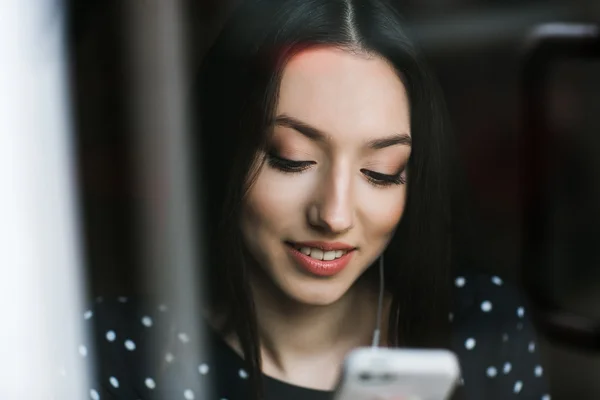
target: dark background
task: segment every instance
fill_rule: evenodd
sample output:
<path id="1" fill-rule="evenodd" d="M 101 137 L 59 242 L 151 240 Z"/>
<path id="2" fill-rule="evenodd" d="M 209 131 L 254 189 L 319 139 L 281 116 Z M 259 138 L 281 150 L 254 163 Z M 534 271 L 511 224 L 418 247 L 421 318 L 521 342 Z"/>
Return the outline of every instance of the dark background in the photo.
<path id="1" fill-rule="evenodd" d="M 475 236 L 468 245 L 474 267 L 519 282 L 521 278 L 522 194 L 519 184 L 517 154 L 521 123 L 519 81 L 522 69 L 522 41 L 528 31 L 538 23 L 559 21 L 600 22 L 600 2 L 592 0 L 540 1 L 536 0 L 406 0 L 397 2 L 442 84 L 471 190 Z M 127 91 L 129 71 L 124 2 L 113 0 L 70 1 L 71 73 L 76 119 L 78 166 L 89 282 L 91 294 L 118 295 L 141 290 L 138 277 L 142 274 L 137 218 L 145 200 L 136 183 Z M 552 126 L 571 143 L 569 155 L 589 177 L 580 179 L 575 191 L 567 168 L 556 168 L 556 183 L 548 191 L 555 200 L 555 241 L 561 245 L 553 246 L 554 268 L 547 271 L 552 291 L 559 294 L 562 301 L 577 312 L 600 315 L 599 301 L 591 301 L 599 280 L 595 240 L 600 237 L 595 221 L 600 221 L 594 208 L 600 201 L 594 182 L 600 182 L 595 154 L 600 148 L 597 138 L 600 84 L 599 64 L 588 66 L 571 63 L 559 66 L 553 73 L 548 101 Z M 553 399 L 600 399 L 600 356 L 543 341 L 541 346 L 551 379 Z M 215 0 L 189 0 L 189 12 L 192 66 L 197 65 L 216 33 L 232 2 Z"/>

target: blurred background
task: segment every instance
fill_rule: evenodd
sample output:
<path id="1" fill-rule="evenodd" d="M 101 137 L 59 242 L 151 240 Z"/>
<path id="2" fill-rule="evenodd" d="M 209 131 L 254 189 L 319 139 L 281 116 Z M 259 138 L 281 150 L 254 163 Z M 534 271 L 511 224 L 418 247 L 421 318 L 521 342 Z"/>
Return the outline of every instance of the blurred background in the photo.
<path id="1" fill-rule="evenodd" d="M 519 145 L 523 126 L 521 82 L 523 67 L 523 42 L 528 32 L 538 24 L 552 22 L 600 23 L 600 2 L 596 0 L 394 0 L 438 76 L 445 94 L 461 157 L 466 169 L 472 205 L 471 229 L 476 232 L 466 245 L 470 254 L 467 267 L 501 275 L 518 283 L 522 280 L 523 260 L 523 207 L 524 189 L 519 184 Z M 70 76 L 73 91 L 78 173 L 82 206 L 85 253 L 91 295 L 115 295 L 144 292 L 147 288 L 137 279 L 146 271 L 138 226 L 147 203 L 157 201 L 138 185 L 136 143 L 130 132 L 133 123 L 128 92 L 132 68 L 126 2 L 114 0 L 69 0 Z M 536 269 L 548 288 L 570 311 L 600 317 L 600 271 L 597 267 L 600 259 L 596 244 L 600 234 L 600 163 L 596 161 L 599 154 L 600 62 L 559 62 L 549 75 L 547 96 L 548 124 L 561 144 L 556 166 L 552 171 L 548 194 L 551 199 L 552 245 L 547 246 L 553 264 Z M 600 354 L 542 339 L 541 346 L 552 388 L 553 399 L 600 399 Z M 235 2 L 222 0 L 188 0 L 186 35 L 189 39 L 189 58 L 192 74 Z M 161 184 L 153 189 L 160 202 Z"/>

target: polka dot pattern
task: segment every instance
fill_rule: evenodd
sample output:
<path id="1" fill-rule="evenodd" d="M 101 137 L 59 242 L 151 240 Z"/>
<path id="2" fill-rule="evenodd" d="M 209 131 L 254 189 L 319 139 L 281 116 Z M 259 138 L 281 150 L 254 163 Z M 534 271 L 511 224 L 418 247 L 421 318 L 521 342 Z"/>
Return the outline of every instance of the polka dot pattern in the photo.
<path id="1" fill-rule="evenodd" d="M 521 381 L 516 381 L 513 387 L 513 392 L 517 394 L 520 393 L 523 387 L 523 382 Z"/>
<path id="2" fill-rule="evenodd" d="M 452 311 L 453 347 L 461 362 L 462 377 L 465 383 L 462 388 L 467 400 L 484 398 L 498 400 L 515 398 L 548 400 L 550 397 L 533 327 L 527 317 L 527 308 L 517 290 L 507 281 L 498 276 L 489 276 L 473 274 L 462 274 L 454 279 L 453 289 L 457 305 Z"/>
<path id="3" fill-rule="evenodd" d="M 198 370 L 201 375 L 205 375 L 208 374 L 209 370 L 209 366 L 207 364 L 203 363 L 198 368 Z"/>
<path id="4" fill-rule="evenodd" d="M 482 302 L 481 305 L 481 310 L 484 312 L 490 312 L 492 309 L 492 304 L 491 302 L 486 300 L 487 301 Z"/>
<path id="5" fill-rule="evenodd" d="M 531 353 L 535 352 L 536 346 L 535 342 L 530 342 L 528 345 L 528 351 Z"/>
<path id="6" fill-rule="evenodd" d="M 90 392 L 90 398 L 93 400 L 100 400 L 100 396 L 98 392 L 94 389 L 91 389 Z"/>
<path id="7" fill-rule="evenodd" d="M 110 384 L 115 388 L 117 388 L 119 387 L 119 383 L 118 379 L 114 377 L 110 377 L 109 380 Z"/>
<path id="8" fill-rule="evenodd" d="M 135 298 L 121 297 L 95 299 L 93 307 L 82 313 L 84 323 L 93 323 L 90 327 L 99 330 L 96 344 L 85 342 L 74 346 L 77 353 L 88 360 L 106 356 L 97 382 L 90 382 L 89 398 L 93 400 L 109 399 L 128 400 L 151 399 L 162 395 L 162 390 L 172 390 L 166 398 L 189 400 L 203 399 L 202 390 L 208 382 L 224 382 L 223 386 L 217 386 L 214 400 L 246 400 L 249 381 L 249 371 L 240 356 L 227 345 L 215 332 L 208 328 L 210 354 L 200 354 L 200 359 L 193 360 L 189 353 L 196 336 L 194 331 L 188 326 L 174 324 L 167 304 L 150 305 L 142 310 Z M 527 317 L 527 309 L 512 286 L 500 277 L 470 274 L 461 274 L 450 282 L 456 298 L 455 306 L 447 315 L 452 328 L 453 349 L 461 361 L 460 390 L 466 394 L 465 399 L 505 400 L 512 398 L 551 399 L 532 326 Z M 303 389 L 302 396 L 297 392 L 298 388 L 278 381 L 276 385 L 266 378 L 265 389 L 269 398 L 304 398 L 314 400 L 320 397 L 303 396 L 310 389 Z M 57 368 L 56 376 L 68 381 L 68 371 Z M 150 347 L 150 337 L 159 333 L 159 346 Z M 148 353 L 148 349 L 156 349 L 155 354 Z"/>
<path id="9" fill-rule="evenodd" d="M 135 343 L 131 340 L 127 339 L 124 343 L 125 348 L 130 351 L 132 351 L 136 349 L 136 347 Z"/>
<path id="10" fill-rule="evenodd" d="M 145 386 L 149 389 L 155 389 L 156 387 L 156 385 L 155 381 L 151 378 L 146 378 L 144 382 L 145 382 Z"/>
<path id="11" fill-rule="evenodd" d="M 115 341 L 116 337 L 116 333 L 114 331 L 110 330 L 108 331 L 107 331 L 105 336 L 107 341 L 111 342 Z"/>
<path id="12" fill-rule="evenodd" d="M 498 286 L 502 286 L 503 282 L 503 281 L 500 277 L 496 276 L 492 276 L 491 280 L 494 285 Z"/>
<path id="13" fill-rule="evenodd" d="M 491 378 L 496 377 L 497 373 L 497 369 L 495 367 L 491 366 L 487 368 L 486 375 Z"/>
<path id="14" fill-rule="evenodd" d="M 185 333 L 179 333 L 178 336 L 179 340 L 183 343 L 188 343 L 190 339 L 189 340 L 189 336 Z"/>
<path id="15" fill-rule="evenodd" d="M 472 350 L 474 347 L 475 349 L 476 341 L 474 338 L 468 338 L 465 342 L 465 348 L 468 350 Z"/>

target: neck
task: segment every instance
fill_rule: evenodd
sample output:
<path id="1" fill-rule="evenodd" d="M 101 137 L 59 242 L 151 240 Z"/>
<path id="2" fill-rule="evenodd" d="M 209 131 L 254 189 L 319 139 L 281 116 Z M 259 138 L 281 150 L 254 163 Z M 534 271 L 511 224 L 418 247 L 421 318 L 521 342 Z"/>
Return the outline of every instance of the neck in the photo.
<path id="1" fill-rule="evenodd" d="M 256 306 L 263 365 L 263 370 L 266 374 L 283 380 L 303 384 L 302 375 L 315 386 L 319 388 L 329 388 L 334 385 L 339 369 L 331 366 L 339 367 L 350 350 L 357 347 L 370 345 L 375 327 L 378 292 L 359 279 L 344 296 L 334 303 L 324 306 L 315 306 L 298 303 L 281 292 L 268 278 L 254 277 L 252 284 Z M 321 373 L 323 380 L 315 385 L 314 372 L 310 378 L 307 371 L 317 371 L 319 364 L 328 372 Z M 382 328 L 383 338 L 385 342 L 385 322 Z"/>

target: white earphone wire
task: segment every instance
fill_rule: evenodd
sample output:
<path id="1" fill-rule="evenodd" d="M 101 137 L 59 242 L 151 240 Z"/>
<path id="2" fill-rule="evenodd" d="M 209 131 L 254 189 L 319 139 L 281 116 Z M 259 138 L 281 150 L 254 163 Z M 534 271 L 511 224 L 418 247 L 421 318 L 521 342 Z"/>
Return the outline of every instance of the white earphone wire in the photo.
<path id="1" fill-rule="evenodd" d="M 372 345 L 373 349 L 379 347 L 381 332 L 381 324 L 383 308 L 384 286 L 384 266 L 383 253 L 379 260 L 379 288 L 378 305 L 376 317 L 376 325 L 373 334 Z"/>

